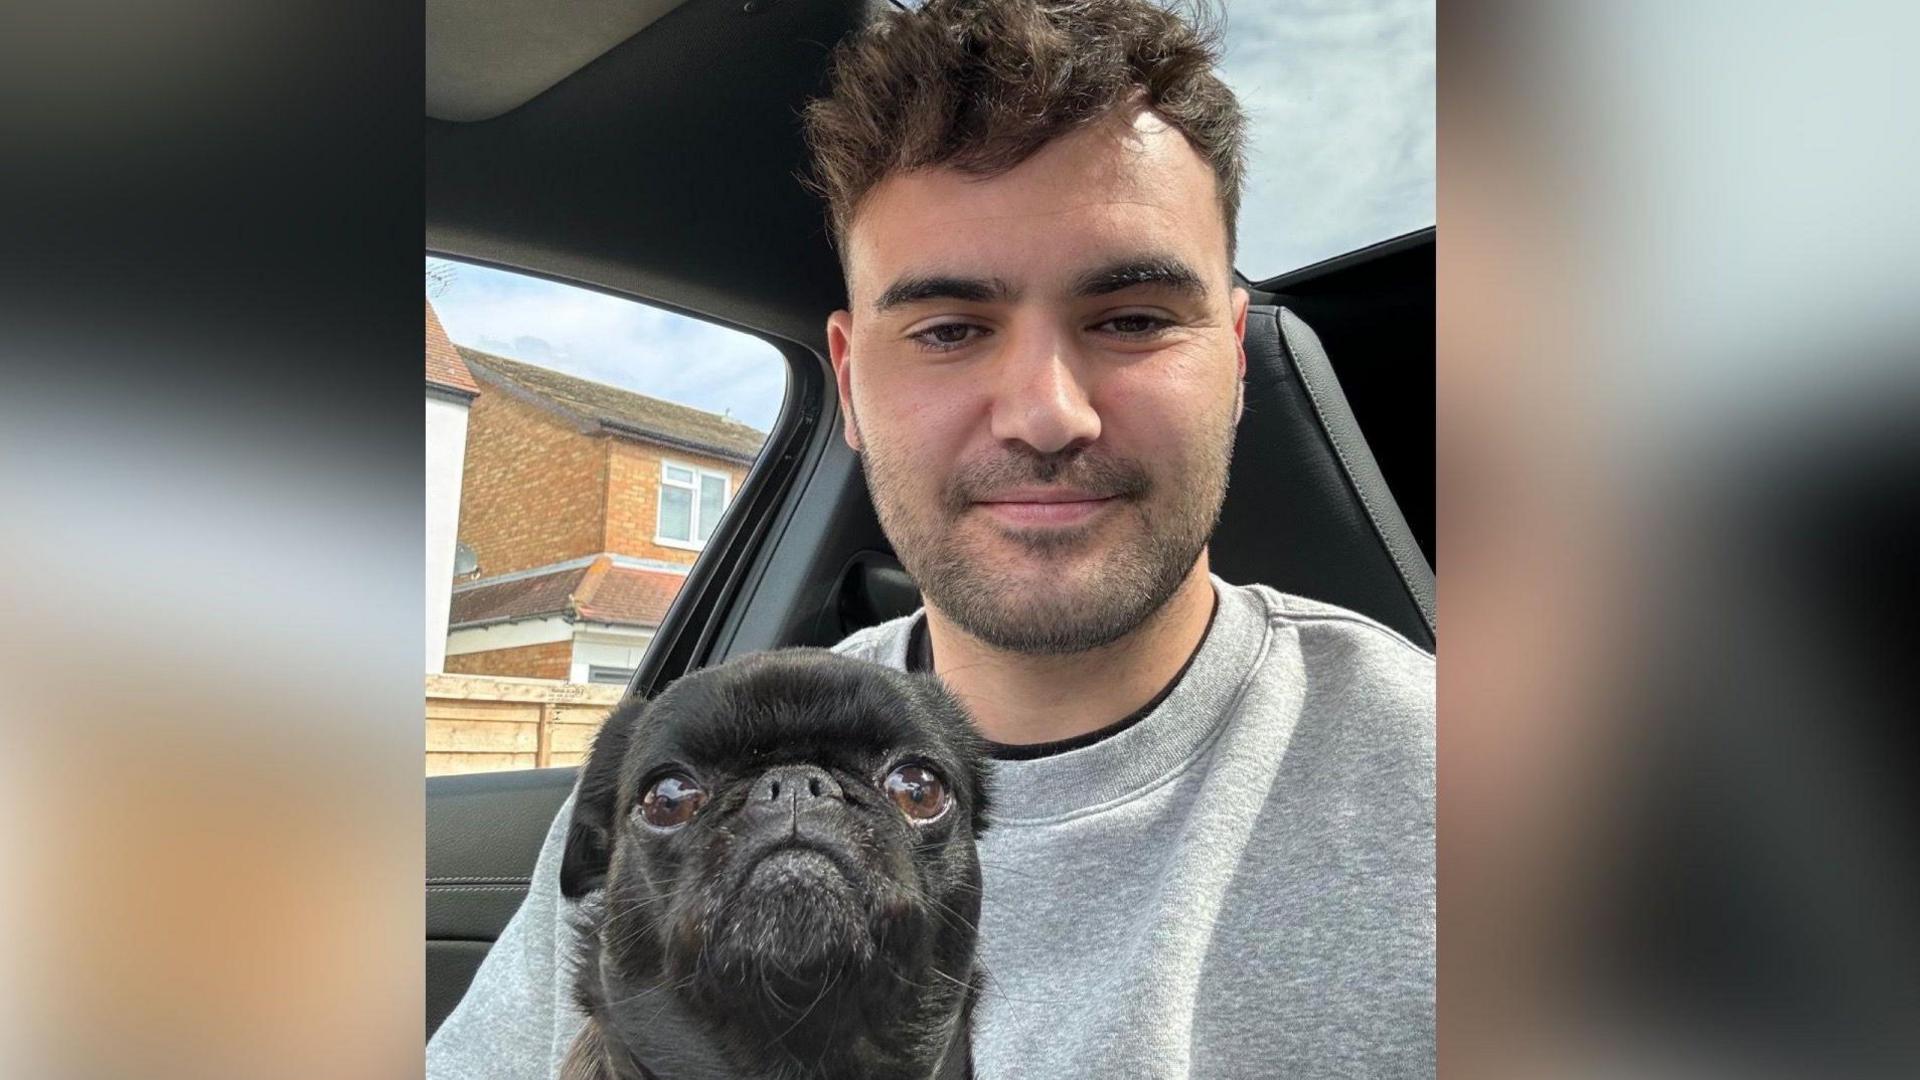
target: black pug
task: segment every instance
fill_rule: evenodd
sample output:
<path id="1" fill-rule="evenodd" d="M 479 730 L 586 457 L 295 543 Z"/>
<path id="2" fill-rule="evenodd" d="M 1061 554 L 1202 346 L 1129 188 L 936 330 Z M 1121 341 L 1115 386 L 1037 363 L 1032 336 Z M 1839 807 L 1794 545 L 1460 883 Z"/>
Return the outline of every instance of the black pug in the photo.
<path id="1" fill-rule="evenodd" d="M 976 846 L 988 805 L 985 747 L 958 702 L 931 675 L 911 675 L 818 649 L 787 649 L 749 656 L 685 676 L 649 702 L 630 702 L 613 713 L 598 736 L 581 781 L 560 875 L 563 895 L 582 899 L 574 995 L 588 1019 L 562 1070 L 566 1080 L 803 1080 L 943 1080 L 970 1076 L 968 1028 L 977 989 L 974 949 L 982 889 Z"/>

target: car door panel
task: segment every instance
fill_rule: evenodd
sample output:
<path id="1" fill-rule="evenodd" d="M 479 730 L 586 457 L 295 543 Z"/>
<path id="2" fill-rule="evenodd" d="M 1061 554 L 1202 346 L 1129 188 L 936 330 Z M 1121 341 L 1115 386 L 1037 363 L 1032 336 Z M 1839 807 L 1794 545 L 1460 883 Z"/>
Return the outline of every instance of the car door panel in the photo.
<path id="1" fill-rule="evenodd" d="M 426 779 L 426 955 L 427 1001 L 426 1032 L 429 1037 L 460 999 L 477 968 L 526 895 L 537 856 L 556 813 L 572 789 L 577 769 L 569 767 L 436 777 Z"/>

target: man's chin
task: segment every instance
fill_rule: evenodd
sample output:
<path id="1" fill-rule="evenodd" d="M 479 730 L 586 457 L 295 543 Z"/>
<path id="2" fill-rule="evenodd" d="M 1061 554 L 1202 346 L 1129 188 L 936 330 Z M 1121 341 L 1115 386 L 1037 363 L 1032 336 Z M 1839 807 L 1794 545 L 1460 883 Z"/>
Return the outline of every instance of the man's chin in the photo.
<path id="1" fill-rule="evenodd" d="M 1030 554 L 1004 549 L 971 564 L 966 573 L 955 576 L 956 588 L 974 603 L 963 605 L 974 608 L 989 607 L 1005 611 L 1009 620 L 1020 621 L 1019 612 L 1033 612 L 1029 622 L 1055 621 L 1102 605 L 1113 583 L 1108 561 L 1086 552 L 1043 552 Z"/>
<path id="2" fill-rule="evenodd" d="M 1006 652 L 1038 656 L 1072 655 L 1100 648 L 1125 638 L 1152 618 L 1186 574 L 1172 580 L 1110 556 L 1106 550 L 1026 557 L 996 548 L 984 556 L 976 549 L 963 564 L 949 563 L 949 572 L 920 581 L 927 601 L 967 634 L 989 646 Z"/>
<path id="3" fill-rule="evenodd" d="M 948 618 L 973 637 L 994 648 L 1027 655 L 1069 655 L 1101 647 L 1127 636 L 1145 620 L 1138 613 L 1113 609 L 1097 584 L 1074 588 L 1058 574 L 1036 574 L 1029 589 L 1003 579 L 987 589 L 932 600 Z"/>

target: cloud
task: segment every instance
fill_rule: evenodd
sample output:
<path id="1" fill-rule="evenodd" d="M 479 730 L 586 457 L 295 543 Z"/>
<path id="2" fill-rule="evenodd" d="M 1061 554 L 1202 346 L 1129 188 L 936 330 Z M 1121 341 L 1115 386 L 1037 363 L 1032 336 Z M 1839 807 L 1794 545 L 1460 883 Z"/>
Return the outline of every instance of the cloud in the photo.
<path id="1" fill-rule="evenodd" d="M 1237 0 L 1229 5 L 1222 73 L 1249 115 L 1250 148 L 1240 224 L 1240 269 L 1257 280 L 1432 224 L 1435 219 L 1435 10 L 1432 0 Z"/>

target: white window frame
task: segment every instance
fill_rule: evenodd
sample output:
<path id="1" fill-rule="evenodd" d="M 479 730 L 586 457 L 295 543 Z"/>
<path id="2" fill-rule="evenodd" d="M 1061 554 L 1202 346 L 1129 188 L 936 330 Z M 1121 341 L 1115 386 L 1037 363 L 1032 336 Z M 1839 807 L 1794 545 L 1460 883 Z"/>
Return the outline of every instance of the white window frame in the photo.
<path id="1" fill-rule="evenodd" d="M 665 535 L 662 530 L 662 518 L 664 511 L 664 499 L 656 498 L 656 527 L 654 542 L 661 546 L 686 550 L 699 551 L 704 549 L 704 543 L 695 539 L 701 534 L 701 509 L 700 490 L 702 477 L 715 477 L 721 479 L 723 486 L 722 517 L 732 501 L 732 478 L 729 473 L 701 467 L 684 461 L 661 458 L 660 489 L 662 493 L 669 487 L 690 492 L 689 538 L 685 540 Z M 693 473 L 693 479 L 690 484 L 668 479 L 668 470 L 674 468 Z"/>

